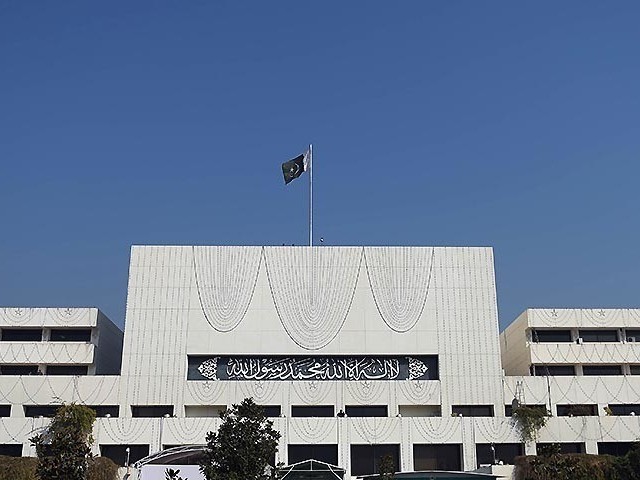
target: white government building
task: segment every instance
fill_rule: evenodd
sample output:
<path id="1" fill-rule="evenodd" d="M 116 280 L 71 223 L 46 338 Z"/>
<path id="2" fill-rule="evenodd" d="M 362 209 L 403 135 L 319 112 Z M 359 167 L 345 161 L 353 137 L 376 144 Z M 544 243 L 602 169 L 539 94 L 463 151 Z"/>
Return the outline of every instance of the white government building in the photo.
<path id="1" fill-rule="evenodd" d="M 28 438 L 46 425 L 60 402 L 84 403 L 97 409 L 94 452 L 150 471 L 142 478 L 162 478 L 159 464 L 189 464 L 195 449 L 177 447 L 203 444 L 207 432 L 217 428 L 219 411 L 250 396 L 263 407 L 281 433 L 277 460 L 289 465 L 311 458 L 342 467 L 346 479 L 374 472 L 381 455 L 392 454 L 399 472 L 431 470 L 470 471 L 495 462 L 510 463 L 515 455 L 535 453 L 541 444 L 558 443 L 565 452 L 622 453 L 640 436 L 640 309 L 535 309 L 526 311 L 499 334 L 493 250 L 486 247 L 292 247 L 138 246 L 132 247 L 124 334 L 96 308 L 0 308 L 0 454 L 34 456 Z M 524 404 L 545 406 L 553 414 L 536 441 L 523 445 L 510 415 L 514 399 Z"/>

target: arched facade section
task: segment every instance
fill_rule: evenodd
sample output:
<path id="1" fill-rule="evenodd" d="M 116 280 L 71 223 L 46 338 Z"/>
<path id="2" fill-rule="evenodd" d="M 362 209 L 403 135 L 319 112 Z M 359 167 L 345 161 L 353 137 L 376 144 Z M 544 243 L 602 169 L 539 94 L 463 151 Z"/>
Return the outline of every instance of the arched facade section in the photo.
<path id="1" fill-rule="evenodd" d="M 268 280 L 277 312 L 288 336 L 298 345 L 307 350 L 317 350 L 327 345 L 336 337 L 343 325 L 351 306 L 355 291 L 362 259 L 362 247 L 320 247 L 285 249 L 274 247 L 265 247 L 264 251 Z"/>
<path id="2" fill-rule="evenodd" d="M 210 325 L 216 330 L 222 332 L 229 332 L 236 328 L 245 316 L 254 292 L 262 255 L 262 247 L 238 247 L 232 248 L 217 246 L 193 246 L 193 253 L 195 277 L 199 300 L 204 315 Z"/>
<path id="3" fill-rule="evenodd" d="M 433 270 L 434 248 L 402 247 L 364 247 L 364 253 L 367 273 L 375 303 L 379 313 L 386 324 L 393 330 L 401 333 L 409 331 L 415 326 L 423 312 L 429 291 Z"/>

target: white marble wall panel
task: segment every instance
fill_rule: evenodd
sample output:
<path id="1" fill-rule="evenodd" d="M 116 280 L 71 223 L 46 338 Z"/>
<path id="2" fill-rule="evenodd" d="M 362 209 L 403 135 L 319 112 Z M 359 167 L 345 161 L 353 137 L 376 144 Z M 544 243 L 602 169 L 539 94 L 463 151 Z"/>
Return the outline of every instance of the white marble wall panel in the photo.
<path id="1" fill-rule="evenodd" d="M 531 343 L 529 349 L 531 356 L 531 363 L 538 364 L 614 364 L 633 363 L 640 364 L 640 343 L 585 343 L 581 344 L 571 343 Z"/>
<path id="2" fill-rule="evenodd" d="M 0 363 L 11 364 L 92 364 L 94 359 L 95 346 L 93 344 L 74 342 L 0 342 Z"/>
<path id="3" fill-rule="evenodd" d="M 10 328 L 23 327 L 94 327 L 97 323 L 98 310 L 95 308 L 42 308 L 20 307 L 5 307 L 0 309 L 0 325 L 5 325 Z"/>

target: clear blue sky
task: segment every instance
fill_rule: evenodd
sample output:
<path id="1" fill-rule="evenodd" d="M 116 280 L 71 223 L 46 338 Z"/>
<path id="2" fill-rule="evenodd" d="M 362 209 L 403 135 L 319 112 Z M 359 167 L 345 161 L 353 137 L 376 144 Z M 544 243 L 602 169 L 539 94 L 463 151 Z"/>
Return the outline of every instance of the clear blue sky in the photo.
<path id="1" fill-rule="evenodd" d="M 98 306 L 118 324 L 123 325 L 130 244 L 304 244 L 307 240 L 307 178 L 284 185 L 279 165 L 314 143 L 315 231 L 330 245 L 489 245 L 495 248 L 500 323 L 503 327 L 526 307 L 640 307 L 640 199 L 640 1 L 568 1 L 246 2 L 228 1 L 132 2 L 30 2 L 6 0 L 0 4 L 0 306 Z"/>

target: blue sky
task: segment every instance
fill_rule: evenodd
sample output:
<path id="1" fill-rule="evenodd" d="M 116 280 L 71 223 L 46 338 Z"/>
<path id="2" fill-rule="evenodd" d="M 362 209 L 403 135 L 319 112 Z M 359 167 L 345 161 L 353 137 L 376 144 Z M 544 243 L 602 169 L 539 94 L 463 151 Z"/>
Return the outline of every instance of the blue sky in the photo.
<path id="1" fill-rule="evenodd" d="M 487 245 L 494 246 L 501 327 L 527 307 L 639 307 L 640 233 L 638 183 L 640 172 L 640 3 L 629 1 L 497 2 L 458 1 L 356 2 L 201 2 L 28 2 L 5 0 L 0 7 L 0 306 L 98 306 L 121 326 L 124 320 L 129 249 L 131 244 L 304 244 L 307 240 L 307 181 L 302 177 L 285 188 L 279 165 L 314 143 L 314 231 L 329 245 Z"/>

